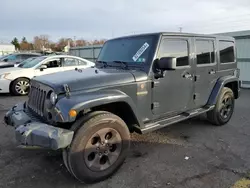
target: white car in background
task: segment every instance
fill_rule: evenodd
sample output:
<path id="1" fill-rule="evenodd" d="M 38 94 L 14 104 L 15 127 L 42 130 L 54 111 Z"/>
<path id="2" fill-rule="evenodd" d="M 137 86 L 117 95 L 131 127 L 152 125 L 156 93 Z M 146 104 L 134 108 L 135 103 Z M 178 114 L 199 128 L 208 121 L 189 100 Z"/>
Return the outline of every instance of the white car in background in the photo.
<path id="1" fill-rule="evenodd" d="M 76 69 L 83 69 L 88 68 L 95 65 L 95 63 L 79 57 L 67 55 L 51 55 L 49 56 L 42 56 L 34 58 L 30 58 L 26 60 L 20 64 L 16 67 L 0 69 L 0 93 L 10 93 L 14 95 L 27 95 L 29 91 L 29 83 L 31 78 L 35 77 L 48 74 L 70 70 Z"/>

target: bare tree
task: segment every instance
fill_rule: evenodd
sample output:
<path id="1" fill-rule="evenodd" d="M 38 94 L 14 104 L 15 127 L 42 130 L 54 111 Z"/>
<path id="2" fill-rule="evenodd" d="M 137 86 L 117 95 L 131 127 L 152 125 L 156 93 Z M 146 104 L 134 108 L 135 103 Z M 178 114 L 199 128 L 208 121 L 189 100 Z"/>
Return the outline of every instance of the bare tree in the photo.
<path id="1" fill-rule="evenodd" d="M 47 35 L 40 35 L 41 41 L 42 41 L 42 45 L 46 48 L 49 48 L 50 43 L 49 38 L 49 36 Z"/>
<path id="2" fill-rule="evenodd" d="M 77 40 L 73 40 L 70 38 L 62 38 L 57 41 L 58 42 L 53 42 L 49 40 L 49 35 L 43 34 L 44 35 L 35 36 L 33 39 L 33 43 L 29 43 L 24 36 L 21 43 L 20 44 L 20 50 L 33 50 L 41 51 L 45 49 L 51 49 L 54 51 L 62 51 L 68 45 L 70 45 L 70 47 L 78 46 L 78 47 L 82 46 L 93 45 L 99 45 L 104 44 L 106 40 L 105 39 L 89 41 L 82 38 L 81 38 Z M 17 42 L 13 40 L 13 44 L 15 42 Z"/>
<path id="3" fill-rule="evenodd" d="M 57 47 L 59 50 L 63 50 L 65 46 L 67 46 L 69 43 L 70 47 L 73 47 L 74 45 L 74 41 L 70 38 L 63 38 L 59 39 L 59 41 L 57 43 Z"/>
<path id="4" fill-rule="evenodd" d="M 20 50 L 26 50 L 24 51 L 28 50 L 32 50 L 33 48 L 33 44 L 28 42 L 26 39 L 26 37 L 23 37 L 21 42 L 20 45 Z"/>
<path id="5" fill-rule="evenodd" d="M 42 35 L 38 36 L 35 36 L 33 40 L 34 48 L 36 50 L 42 50 L 44 48 L 49 48 L 51 43 L 49 40 L 49 36 L 47 35 Z"/>
<path id="6" fill-rule="evenodd" d="M 87 41 L 83 39 L 78 39 L 80 40 L 76 40 L 76 46 L 85 46 L 89 43 Z"/>
<path id="7" fill-rule="evenodd" d="M 89 45 L 101 45 L 105 43 L 106 39 L 102 39 L 100 40 L 96 40 L 88 42 Z"/>

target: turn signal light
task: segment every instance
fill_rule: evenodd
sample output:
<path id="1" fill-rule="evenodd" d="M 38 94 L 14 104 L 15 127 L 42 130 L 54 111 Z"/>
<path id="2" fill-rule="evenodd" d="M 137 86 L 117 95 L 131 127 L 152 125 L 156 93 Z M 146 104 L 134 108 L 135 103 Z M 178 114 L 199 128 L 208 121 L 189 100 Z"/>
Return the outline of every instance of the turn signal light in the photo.
<path id="1" fill-rule="evenodd" d="M 77 115 L 77 114 L 76 110 L 71 109 L 69 112 L 69 116 L 72 117 L 76 117 Z"/>

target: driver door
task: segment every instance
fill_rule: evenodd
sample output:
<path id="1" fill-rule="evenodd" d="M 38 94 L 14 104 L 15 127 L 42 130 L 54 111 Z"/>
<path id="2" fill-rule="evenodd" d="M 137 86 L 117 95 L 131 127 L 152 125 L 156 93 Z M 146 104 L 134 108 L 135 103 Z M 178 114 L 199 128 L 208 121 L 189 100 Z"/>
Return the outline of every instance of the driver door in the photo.
<path id="1" fill-rule="evenodd" d="M 38 67 L 35 71 L 35 76 L 39 76 L 55 73 L 64 71 L 63 67 L 62 66 L 62 59 L 56 58 L 53 59 L 50 59 L 46 61 L 46 62 L 42 64 L 47 66 L 47 68 L 45 69 L 40 69 L 40 67 Z"/>
<path id="2" fill-rule="evenodd" d="M 152 97 L 153 109 L 152 111 L 156 118 L 157 117 L 166 116 L 180 113 L 192 108 L 193 104 L 194 81 L 193 80 L 193 68 L 191 55 L 192 50 L 191 46 L 191 39 L 187 37 L 162 37 L 161 41 L 157 56 L 158 59 L 168 57 L 172 57 L 176 58 L 176 70 L 168 70 L 164 71 L 161 78 L 155 78 L 154 81 L 153 93 Z"/>

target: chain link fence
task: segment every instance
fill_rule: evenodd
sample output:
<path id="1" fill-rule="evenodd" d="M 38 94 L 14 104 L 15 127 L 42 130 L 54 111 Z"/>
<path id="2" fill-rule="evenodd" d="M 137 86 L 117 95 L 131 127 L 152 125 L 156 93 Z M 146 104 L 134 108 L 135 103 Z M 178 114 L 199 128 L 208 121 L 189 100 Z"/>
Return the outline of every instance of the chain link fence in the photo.
<path id="1" fill-rule="evenodd" d="M 94 45 L 92 46 L 77 47 L 73 47 L 69 49 L 69 55 L 72 55 L 84 58 L 85 59 L 89 60 L 93 62 L 97 61 L 95 60 L 97 59 L 102 47 L 102 45 Z"/>

